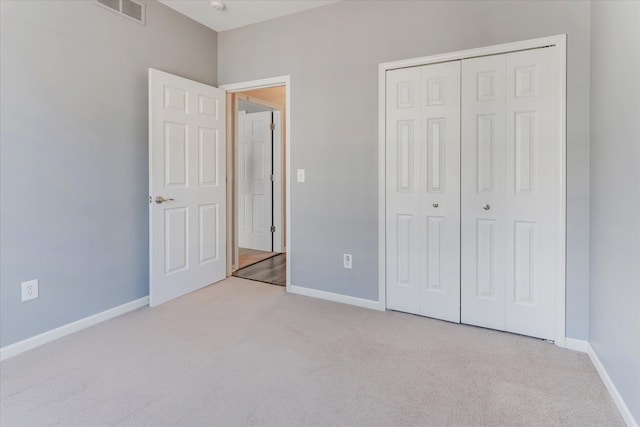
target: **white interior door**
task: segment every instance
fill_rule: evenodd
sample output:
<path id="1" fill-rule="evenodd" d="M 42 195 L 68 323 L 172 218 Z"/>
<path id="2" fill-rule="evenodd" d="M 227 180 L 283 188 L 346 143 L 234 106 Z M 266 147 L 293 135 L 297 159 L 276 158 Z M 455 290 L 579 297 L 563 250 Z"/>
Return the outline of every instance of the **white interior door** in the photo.
<path id="1" fill-rule="evenodd" d="M 238 133 L 239 137 L 238 146 L 238 243 L 239 247 L 272 252 L 272 235 L 271 228 L 273 219 L 272 198 L 273 187 L 272 174 L 272 111 L 244 114 L 238 114 Z"/>
<path id="2" fill-rule="evenodd" d="M 555 241 L 559 228 L 557 220 L 559 162 L 557 128 L 555 56 L 554 48 L 544 48 L 464 61 L 462 75 L 463 86 L 462 135 L 462 289 L 461 300 L 462 322 L 548 339 L 554 339 L 554 292 L 556 288 L 557 255 Z"/>
<path id="3" fill-rule="evenodd" d="M 150 240 L 150 305 L 154 306 L 226 278 L 226 222 L 225 91 L 216 88 L 156 70 L 149 69 L 149 174 L 150 196 L 149 200 Z"/>
<path id="4" fill-rule="evenodd" d="M 387 76 L 386 174 L 387 286 L 387 308 L 455 322 L 460 322 L 460 66 L 460 62 L 446 63 L 388 71 Z"/>

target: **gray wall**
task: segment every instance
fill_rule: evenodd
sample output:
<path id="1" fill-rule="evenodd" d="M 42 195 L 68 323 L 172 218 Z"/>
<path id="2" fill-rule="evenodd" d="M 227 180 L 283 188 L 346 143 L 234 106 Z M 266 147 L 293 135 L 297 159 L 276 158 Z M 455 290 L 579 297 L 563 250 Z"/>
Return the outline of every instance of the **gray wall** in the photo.
<path id="1" fill-rule="evenodd" d="M 591 119 L 591 283 L 590 342 L 636 420 L 640 420 L 640 106 L 640 2 L 604 2 L 593 2 L 591 20 Z"/>
<path id="2" fill-rule="evenodd" d="M 568 146 L 567 303 L 567 336 L 580 339 L 588 338 L 589 263 L 589 3 L 579 1 L 469 1 L 465 2 L 413 1 L 406 2 L 347 1 L 219 34 L 219 83 L 225 84 L 287 74 L 291 74 L 291 169 L 307 169 L 306 184 L 291 184 L 292 282 L 296 285 L 373 300 L 377 300 L 378 187 L 377 154 L 378 63 L 565 33 L 568 37 Z M 353 253 L 353 270 L 342 269 L 342 253 Z"/>
<path id="3" fill-rule="evenodd" d="M 144 296 L 148 294 L 148 251 L 147 68 L 152 67 L 214 85 L 217 79 L 217 33 L 155 2 L 148 2 L 145 27 L 89 2 L 71 1 L 0 1 L 0 89 L 1 95 L 0 208 L 0 347 Z M 20 281 L 40 278 L 40 299 L 20 302 Z"/>

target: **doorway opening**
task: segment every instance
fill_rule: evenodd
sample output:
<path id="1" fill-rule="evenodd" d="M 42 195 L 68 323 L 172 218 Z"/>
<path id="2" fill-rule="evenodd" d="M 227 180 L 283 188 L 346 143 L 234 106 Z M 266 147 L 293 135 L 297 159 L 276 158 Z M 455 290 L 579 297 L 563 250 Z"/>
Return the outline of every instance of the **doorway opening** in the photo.
<path id="1" fill-rule="evenodd" d="M 283 286 L 287 285 L 287 231 L 286 214 L 288 210 L 286 176 L 287 118 L 287 83 L 283 81 L 279 84 L 252 82 L 227 87 L 228 139 L 230 157 L 228 198 L 230 226 L 228 244 L 228 275 Z"/>

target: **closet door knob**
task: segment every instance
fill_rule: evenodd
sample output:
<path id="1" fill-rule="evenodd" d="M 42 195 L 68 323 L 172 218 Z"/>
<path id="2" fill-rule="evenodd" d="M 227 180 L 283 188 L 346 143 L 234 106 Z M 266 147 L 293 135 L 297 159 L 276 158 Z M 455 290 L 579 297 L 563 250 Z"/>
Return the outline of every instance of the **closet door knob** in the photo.
<path id="1" fill-rule="evenodd" d="M 434 202 L 433 205 L 434 208 L 438 208 L 439 207 L 439 203 L 438 202 Z"/>
<path id="2" fill-rule="evenodd" d="M 485 210 L 489 210 L 490 209 L 490 205 L 487 203 L 483 205 L 483 209 Z"/>

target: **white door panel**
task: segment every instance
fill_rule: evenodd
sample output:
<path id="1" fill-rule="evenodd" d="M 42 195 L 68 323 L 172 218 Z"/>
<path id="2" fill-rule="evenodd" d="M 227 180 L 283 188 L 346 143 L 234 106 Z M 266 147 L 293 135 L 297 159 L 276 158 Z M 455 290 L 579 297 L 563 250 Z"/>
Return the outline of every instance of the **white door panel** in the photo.
<path id="1" fill-rule="evenodd" d="M 540 338 L 553 339 L 554 313 L 554 297 L 556 270 L 556 249 L 555 238 L 558 228 L 556 217 L 559 208 L 557 204 L 557 173 L 560 169 L 557 146 L 557 111 L 553 96 L 556 92 L 555 65 L 555 53 L 553 47 L 509 54 L 506 58 L 506 136 L 506 217 L 509 221 L 506 230 L 506 275 L 507 279 L 506 296 L 506 330 Z"/>
<path id="2" fill-rule="evenodd" d="M 459 202 L 459 148 L 460 134 L 459 111 L 460 103 L 459 62 L 451 62 L 411 69 L 397 70 L 388 73 L 387 89 L 387 231 L 387 307 L 393 309 L 455 322 L 459 322 L 459 250 L 460 245 Z"/>
<path id="3" fill-rule="evenodd" d="M 462 180 L 462 296 L 461 300 L 462 322 L 548 339 L 554 339 L 554 297 L 556 270 L 555 237 L 559 228 L 557 222 L 557 174 L 560 168 L 557 152 L 557 113 L 554 100 L 556 89 L 554 48 L 545 48 L 463 61 Z"/>
<path id="4" fill-rule="evenodd" d="M 452 62 L 421 67 L 422 108 L 421 113 L 421 166 L 420 170 L 421 178 L 421 277 L 422 289 L 420 314 L 454 322 L 460 322 L 459 298 L 460 294 L 460 161 L 460 62 Z"/>
<path id="5" fill-rule="evenodd" d="M 226 277 L 225 158 L 225 92 L 219 89 L 156 70 L 149 69 L 149 121 L 150 249 L 150 305 L 154 306 L 220 280 Z M 160 203 L 155 202 L 157 197 L 169 200 Z"/>
<path id="6" fill-rule="evenodd" d="M 271 129 L 272 113 L 270 111 L 239 115 L 239 142 L 238 146 L 239 164 L 238 187 L 239 191 L 238 206 L 239 225 L 238 236 L 239 247 L 265 251 L 272 251 L 272 235 L 271 231 L 272 219 L 272 195 L 273 187 L 271 179 L 272 169 L 272 133 Z"/>
<path id="7" fill-rule="evenodd" d="M 465 323 L 505 330 L 505 202 L 504 198 L 505 188 L 504 176 L 505 164 L 505 55 L 466 59 L 462 64 L 462 95 L 461 216 L 461 321 Z"/>
<path id="8" fill-rule="evenodd" d="M 396 70 L 387 73 L 387 90 L 386 165 L 387 175 L 386 179 L 387 263 L 387 308 L 412 313 L 420 314 L 420 275 L 418 238 L 420 210 L 419 175 L 414 171 L 420 171 L 418 148 L 420 113 L 419 95 L 420 75 L 420 68 L 409 68 L 401 70 Z"/>

